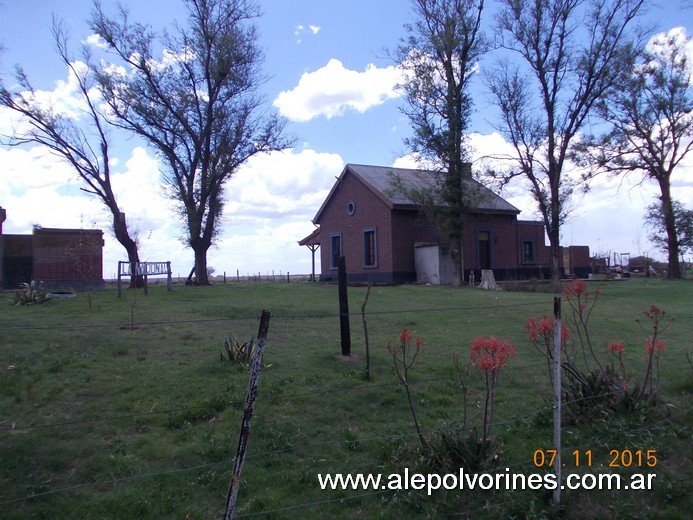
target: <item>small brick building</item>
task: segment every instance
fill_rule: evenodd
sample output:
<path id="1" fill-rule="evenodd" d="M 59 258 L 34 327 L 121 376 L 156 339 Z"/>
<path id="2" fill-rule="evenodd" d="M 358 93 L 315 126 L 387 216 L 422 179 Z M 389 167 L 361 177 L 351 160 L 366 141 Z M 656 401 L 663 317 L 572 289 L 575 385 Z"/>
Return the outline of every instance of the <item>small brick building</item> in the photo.
<path id="1" fill-rule="evenodd" d="M 35 228 L 32 235 L 2 234 L 2 222 L 6 212 L 0 207 L 0 288 L 5 289 L 15 289 L 22 283 L 27 283 L 33 280 L 37 282 L 42 281 L 48 290 L 63 290 L 100 289 L 104 287 L 103 272 L 103 232 L 99 230 Z"/>
<path id="2" fill-rule="evenodd" d="M 424 188 L 432 186 L 434 172 L 409 169 L 347 164 L 313 220 L 320 230 L 312 234 L 314 243 L 319 241 L 321 253 L 321 280 L 336 280 L 339 256 L 345 256 L 348 280 L 354 282 L 371 280 L 376 283 L 450 283 L 453 266 L 448 245 L 437 236 L 435 228 L 426 220 L 421 208 L 393 190 L 393 178 L 397 178 L 404 184 Z M 464 279 L 469 280 L 471 271 L 479 281 L 481 269 L 492 269 L 497 280 L 548 277 L 550 270 L 550 250 L 545 244 L 543 222 L 518 220 L 520 210 L 478 183 L 471 181 L 470 186 L 479 194 L 477 206 L 468 218 L 463 243 Z M 564 273 L 586 276 L 589 265 L 589 248 L 582 246 L 577 248 L 564 248 L 564 258 L 574 263 L 566 263 Z"/>

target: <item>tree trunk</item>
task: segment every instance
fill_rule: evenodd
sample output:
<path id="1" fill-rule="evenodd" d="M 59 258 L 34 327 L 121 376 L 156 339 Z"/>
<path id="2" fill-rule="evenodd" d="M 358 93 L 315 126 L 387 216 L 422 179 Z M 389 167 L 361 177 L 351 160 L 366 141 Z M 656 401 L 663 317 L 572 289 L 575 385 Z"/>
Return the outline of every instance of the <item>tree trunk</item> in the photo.
<path id="1" fill-rule="evenodd" d="M 560 245 L 554 243 L 550 240 L 551 266 L 551 273 L 550 284 L 552 291 L 557 292 L 561 292 L 562 288 L 560 266 Z"/>
<path id="2" fill-rule="evenodd" d="M 195 262 L 195 285 L 210 285 L 208 274 L 207 257 L 207 252 L 210 246 L 209 244 L 206 244 L 201 241 L 193 247 Z"/>
<path id="3" fill-rule="evenodd" d="M 462 283 L 461 275 L 462 269 L 462 251 L 457 249 L 460 246 L 451 246 L 450 254 L 452 259 L 453 265 L 451 280 L 451 287 L 461 287 Z"/>
<path id="4" fill-rule="evenodd" d="M 561 292 L 562 290 L 560 266 L 561 262 L 560 255 L 560 212 L 558 188 L 552 188 L 552 197 L 550 210 L 551 216 L 547 228 L 550 246 L 551 262 L 551 290 L 555 292 Z"/>
<path id="5" fill-rule="evenodd" d="M 670 189 L 668 182 L 660 182 L 662 209 L 667 238 L 668 261 L 667 278 L 672 279 L 680 279 L 682 275 L 679 262 L 679 245 L 674 212 Z"/>
<path id="6" fill-rule="evenodd" d="M 131 268 L 130 288 L 138 288 L 143 286 L 143 276 L 135 275 L 134 265 L 140 261 L 137 242 L 130 237 L 127 227 L 127 223 L 125 218 L 125 214 L 120 212 L 117 208 L 111 208 L 111 212 L 113 217 L 113 230 L 116 240 L 125 248 Z"/>
<path id="7" fill-rule="evenodd" d="M 479 287 L 486 290 L 501 290 L 501 288 L 497 285 L 492 269 L 481 269 L 481 281 Z"/>

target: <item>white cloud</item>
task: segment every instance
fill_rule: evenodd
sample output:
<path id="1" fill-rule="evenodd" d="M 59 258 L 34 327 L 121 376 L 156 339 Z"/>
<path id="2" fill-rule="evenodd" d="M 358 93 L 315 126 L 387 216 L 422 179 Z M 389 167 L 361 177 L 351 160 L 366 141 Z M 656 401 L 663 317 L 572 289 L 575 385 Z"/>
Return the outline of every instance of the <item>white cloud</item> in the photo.
<path id="1" fill-rule="evenodd" d="M 321 29 L 321 27 L 316 25 L 310 24 L 307 27 L 301 24 L 297 25 L 294 31 L 294 34 L 296 38 L 296 43 L 298 44 L 302 43 L 303 38 L 303 34 L 307 32 L 311 35 L 316 36 Z"/>
<path id="2" fill-rule="evenodd" d="M 99 35 L 95 33 L 89 35 L 86 39 L 81 42 L 86 45 L 96 47 L 100 49 L 107 49 L 108 45 L 104 39 Z"/>
<path id="3" fill-rule="evenodd" d="M 651 37 L 646 46 L 647 50 L 657 55 L 666 51 L 669 41 L 674 42 L 677 48 L 683 47 L 689 69 L 693 66 L 693 40 L 688 37 L 686 28 L 682 26 L 672 28 L 666 32 L 660 32 Z M 690 79 L 693 81 L 693 74 Z"/>
<path id="4" fill-rule="evenodd" d="M 248 161 L 228 183 L 225 190 L 225 207 L 216 244 L 208 251 L 208 262 L 220 276 L 225 270 L 229 276 L 239 270 L 241 275 L 260 272 L 264 275 L 289 271 L 295 274 L 310 272 L 310 251 L 296 243 L 314 230 L 311 221 L 345 164 L 339 155 L 306 150 L 300 151 L 286 150 L 257 156 Z M 192 252 L 179 238 L 186 236 L 184 225 L 173 212 L 174 202 L 163 197 L 159 188 L 158 162 L 143 149 L 134 149 L 119 180 L 119 200 L 127 202 L 128 222 L 139 230 L 142 258 L 151 261 L 171 261 L 175 275 L 187 276 L 192 265 Z M 108 265 L 113 271 L 118 260 L 123 258 L 118 245 L 114 244 L 115 254 L 108 259 L 105 251 L 104 270 Z"/>
<path id="5" fill-rule="evenodd" d="M 344 160 L 337 154 L 321 153 L 309 149 L 304 151 L 287 150 L 254 157 L 228 183 L 226 191 L 224 221 L 217 246 L 210 250 L 209 263 L 215 267 L 217 274 L 238 272 L 242 275 L 260 272 L 264 275 L 289 271 L 295 274 L 310 274 L 310 251 L 296 243 L 314 230 L 312 220 L 344 166 Z"/>
<path id="6" fill-rule="evenodd" d="M 401 77 L 400 70 L 393 66 L 382 68 L 369 64 L 363 72 L 346 69 L 340 60 L 332 59 L 324 67 L 313 72 L 305 72 L 294 89 L 281 92 L 273 102 L 281 114 L 295 121 L 305 122 L 320 116 L 329 118 L 341 116 L 348 110 L 355 110 L 362 113 L 371 108 L 400 95 L 395 88 Z"/>

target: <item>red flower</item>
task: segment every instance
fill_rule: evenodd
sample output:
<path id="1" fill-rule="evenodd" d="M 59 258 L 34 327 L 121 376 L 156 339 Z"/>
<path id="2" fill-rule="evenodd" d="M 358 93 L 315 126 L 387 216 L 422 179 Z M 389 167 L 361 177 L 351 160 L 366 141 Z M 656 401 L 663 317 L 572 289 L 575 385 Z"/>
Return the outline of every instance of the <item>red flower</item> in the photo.
<path id="1" fill-rule="evenodd" d="M 653 348 L 653 343 L 651 339 L 647 337 L 647 343 L 646 350 L 645 348 L 646 353 L 656 352 L 658 352 L 663 351 L 665 347 L 664 342 L 663 340 L 657 340 L 654 345 L 654 347 Z"/>
<path id="2" fill-rule="evenodd" d="M 543 315 L 537 323 L 536 317 L 530 317 L 524 326 L 528 332 L 528 336 L 531 341 L 536 341 L 540 337 L 547 341 L 553 337 L 554 324 L 554 320 L 545 315 Z M 567 325 L 563 323 L 561 327 L 561 337 L 562 341 L 566 341 L 569 337 L 569 333 Z"/>
<path id="3" fill-rule="evenodd" d="M 575 278 L 571 284 L 566 285 L 563 292 L 565 297 L 569 299 L 573 296 L 580 297 L 588 298 L 590 293 L 586 290 L 587 284 L 584 280 L 579 279 Z"/>
<path id="4" fill-rule="evenodd" d="M 624 352 L 624 344 L 623 340 L 618 342 L 610 342 L 609 341 L 607 350 L 611 352 L 614 352 L 619 354 Z"/>
<path id="5" fill-rule="evenodd" d="M 472 362 L 480 369 L 486 371 L 494 371 L 498 370 L 506 363 L 509 358 L 514 356 L 516 351 L 507 340 L 501 340 L 495 337 L 486 338 L 478 337 L 471 341 L 471 354 Z"/>
<path id="6" fill-rule="evenodd" d="M 412 336 L 410 331 L 405 327 L 399 332 L 399 345 L 397 348 L 390 339 L 388 340 L 387 347 L 392 356 L 396 358 L 400 351 L 405 358 L 411 345 Z M 420 338 L 416 338 L 415 342 L 417 354 L 421 350 L 424 344 L 424 340 Z"/>
<path id="7" fill-rule="evenodd" d="M 563 294 L 566 299 L 570 300 L 574 298 L 578 300 L 588 300 L 592 296 L 599 297 L 601 294 L 599 290 L 594 291 L 594 293 L 587 291 L 587 282 L 583 280 L 579 279 L 574 279 L 572 283 L 569 284 L 564 287 Z"/>

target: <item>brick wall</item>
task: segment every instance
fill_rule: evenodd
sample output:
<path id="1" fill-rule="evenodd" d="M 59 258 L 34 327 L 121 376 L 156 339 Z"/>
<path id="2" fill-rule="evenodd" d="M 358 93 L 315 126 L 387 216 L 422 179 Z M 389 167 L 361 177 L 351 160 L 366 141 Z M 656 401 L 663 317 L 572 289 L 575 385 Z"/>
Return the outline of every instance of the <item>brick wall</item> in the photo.
<path id="1" fill-rule="evenodd" d="M 481 233 L 488 233 L 490 244 L 490 268 L 495 269 L 518 268 L 519 250 L 517 228 L 514 215 L 475 215 L 467 222 L 464 240 L 464 269 L 482 269 L 478 246 L 478 241 Z"/>
<path id="2" fill-rule="evenodd" d="M 98 230 L 35 229 L 33 236 L 33 279 L 42 281 L 51 286 L 90 286 L 103 284 L 103 261 L 102 257 L 103 239 L 103 232 Z"/>
<path id="3" fill-rule="evenodd" d="M 331 241 L 334 234 L 341 234 L 342 252 L 345 257 L 347 273 L 361 275 L 365 279 L 371 274 L 382 272 L 389 272 L 393 271 L 392 238 L 392 227 L 390 221 L 390 211 L 386 203 L 348 172 L 342 179 L 341 185 L 336 189 L 321 215 L 320 222 L 320 237 L 321 275 L 323 279 L 337 278 L 337 269 L 331 266 Z M 363 251 L 363 232 L 372 229 L 376 232 L 376 250 L 377 260 L 375 268 L 364 266 Z"/>
<path id="4" fill-rule="evenodd" d="M 391 210 L 388 202 L 375 193 L 359 179 L 347 171 L 331 195 L 320 215 L 320 244 L 321 280 L 337 280 L 336 262 L 331 262 L 332 237 L 339 234 L 349 279 L 353 281 L 366 281 L 370 279 L 379 282 L 399 283 L 416 281 L 414 250 L 417 241 L 433 242 L 434 232 L 421 218 L 421 213 L 413 209 L 399 208 Z M 503 214 L 477 213 L 468 219 L 464 234 L 464 266 L 466 279 L 470 270 L 476 271 L 488 267 L 494 270 L 498 279 L 519 279 L 545 276 L 550 268 L 550 250 L 545 244 L 544 224 L 539 221 L 518 221 L 514 213 Z M 376 230 L 377 262 L 375 266 L 364 265 L 364 234 L 365 230 Z M 589 264 L 589 248 L 582 247 L 569 251 L 574 265 Z M 488 256 L 481 251 L 479 245 L 482 237 L 488 240 Z"/>

